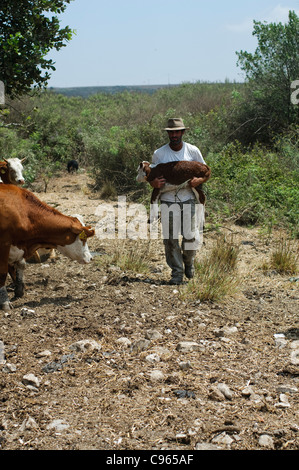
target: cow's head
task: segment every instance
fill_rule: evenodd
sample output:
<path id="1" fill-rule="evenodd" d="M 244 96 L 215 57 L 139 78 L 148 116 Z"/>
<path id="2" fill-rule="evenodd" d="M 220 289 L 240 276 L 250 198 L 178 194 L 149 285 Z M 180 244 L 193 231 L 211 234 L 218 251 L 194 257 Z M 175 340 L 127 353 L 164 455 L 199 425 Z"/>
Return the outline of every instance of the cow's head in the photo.
<path id="1" fill-rule="evenodd" d="M 86 227 L 81 216 L 77 215 L 73 218 L 74 220 L 74 225 L 72 231 L 77 235 L 74 242 L 68 245 L 62 246 L 57 246 L 58 251 L 69 258 L 82 264 L 86 264 L 92 261 L 92 256 L 89 249 L 87 241 L 90 237 L 94 236 L 95 232 L 91 227 Z"/>
<path id="2" fill-rule="evenodd" d="M 136 181 L 142 183 L 140 182 L 145 182 L 150 172 L 150 163 L 146 161 L 144 161 L 140 163 L 138 168 L 137 173 Z"/>
<path id="3" fill-rule="evenodd" d="M 24 162 L 26 158 L 25 158 L 21 160 L 18 158 L 10 158 L 8 159 L 4 159 L 7 165 L 7 169 L 8 173 L 7 178 L 7 182 L 10 184 L 19 185 L 23 185 L 25 182 L 23 175 L 23 167 L 22 163 Z"/>

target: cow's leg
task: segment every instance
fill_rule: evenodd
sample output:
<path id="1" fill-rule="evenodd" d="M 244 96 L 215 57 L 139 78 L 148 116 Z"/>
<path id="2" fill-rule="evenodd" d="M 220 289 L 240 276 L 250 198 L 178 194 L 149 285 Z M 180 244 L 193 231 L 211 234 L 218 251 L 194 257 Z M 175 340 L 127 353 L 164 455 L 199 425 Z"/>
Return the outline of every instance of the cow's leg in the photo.
<path id="1" fill-rule="evenodd" d="M 7 290 L 5 286 L 8 270 L 8 261 L 9 255 L 10 245 L 6 244 L 3 244 L 0 248 L 0 309 L 4 309 L 2 310 L 8 311 L 12 308 L 10 303 L 9 300 Z"/>
<path id="2" fill-rule="evenodd" d="M 8 294 L 5 285 L 7 274 L 0 274 L 0 309 L 7 311 L 11 310 L 11 305 L 9 301 Z"/>
<path id="3" fill-rule="evenodd" d="M 152 192 L 151 199 L 150 214 L 149 221 L 147 222 L 151 223 L 157 220 L 158 220 L 159 214 L 158 200 L 160 195 L 160 189 L 156 188 L 154 188 Z"/>
<path id="4" fill-rule="evenodd" d="M 9 272 L 13 280 L 14 284 L 14 290 L 15 298 L 18 298 L 23 297 L 24 293 L 24 272 L 26 264 L 25 260 L 23 259 L 19 261 L 14 263 L 13 266 L 9 266 Z"/>
<path id="5" fill-rule="evenodd" d="M 204 193 L 202 189 L 201 190 L 202 185 L 199 186 L 195 188 L 192 188 L 193 191 L 199 203 L 205 205 L 206 199 L 205 193 Z"/>

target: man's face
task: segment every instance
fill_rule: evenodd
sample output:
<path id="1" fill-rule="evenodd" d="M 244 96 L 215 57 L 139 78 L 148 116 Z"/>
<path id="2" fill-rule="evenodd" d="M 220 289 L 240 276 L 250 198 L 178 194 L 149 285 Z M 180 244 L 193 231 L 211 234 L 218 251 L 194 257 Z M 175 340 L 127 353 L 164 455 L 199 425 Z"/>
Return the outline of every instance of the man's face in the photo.
<path id="1" fill-rule="evenodd" d="M 170 143 L 174 145 L 179 145 L 182 141 L 183 136 L 184 132 L 184 130 L 170 130 L 172 131 L 167 131 L 169 136 Z"/>

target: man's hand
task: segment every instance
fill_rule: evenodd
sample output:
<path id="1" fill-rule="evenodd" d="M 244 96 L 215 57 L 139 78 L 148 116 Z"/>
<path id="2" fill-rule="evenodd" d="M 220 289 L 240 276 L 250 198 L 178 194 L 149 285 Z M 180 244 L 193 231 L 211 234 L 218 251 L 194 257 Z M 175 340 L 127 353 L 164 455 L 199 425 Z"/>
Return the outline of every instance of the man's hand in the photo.
<path id="1" fill-rule="evenodd" d="M 160 189 L 161 188 L 165 185 L 166 181 L 166 180 L 163 176 L 155 178 L 152 182 L 151 180 L 150 185 L 154 188 Z"/>

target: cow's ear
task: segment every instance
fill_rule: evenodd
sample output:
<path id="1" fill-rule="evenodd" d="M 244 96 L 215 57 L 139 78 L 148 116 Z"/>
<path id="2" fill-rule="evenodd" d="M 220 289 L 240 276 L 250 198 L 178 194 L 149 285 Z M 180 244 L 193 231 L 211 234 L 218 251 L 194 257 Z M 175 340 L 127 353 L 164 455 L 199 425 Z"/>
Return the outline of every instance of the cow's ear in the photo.
<path id="1" fill-rule="evenodd" d="M 86 242 L 87 238 L 94 236 L 95 232 L 96 231 L 90 228 L 92 227 L 83 227 L 83 229 L 79 234 L 79 239 L 83 241 L 84 242 Z"/>

